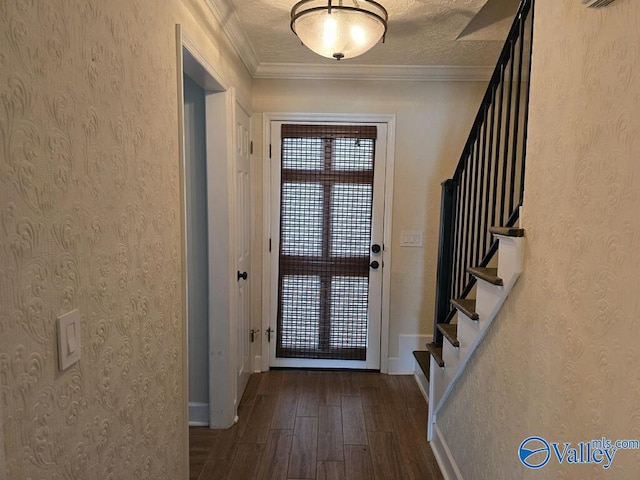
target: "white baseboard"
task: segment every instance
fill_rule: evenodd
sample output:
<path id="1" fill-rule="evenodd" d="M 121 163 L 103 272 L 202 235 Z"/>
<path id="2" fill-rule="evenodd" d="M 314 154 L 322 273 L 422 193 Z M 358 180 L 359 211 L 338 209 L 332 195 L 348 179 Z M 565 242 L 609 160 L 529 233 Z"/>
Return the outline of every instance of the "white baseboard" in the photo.
<path id="1" fill-rule="evenodd" d="M 260 355 L 261 356 L 256 355 L 255 357 L 254 355 L 253 368 L 253 373 L 261 373 L 262 371 L 262 356 Z"/>
<path id="2" fill-rule="evenodd" d="M 430 443 L 432 450 L 445 480 L 463 480 L 463 478 L 448 446 L 437 424 L 433 424 L 433 436 Z"/>
<path id="3" fill-rule="evenodd" d="M 415 370 L 415 359 L 412 353 L 415 350 L 424 350 L 426 349 L 425 345 L 432 341 L 432 335 L 399 335 L 398 346 L 399 357 L 388 357 L 388 373 L 392 375 L 401 375 L 414 374 Z"/>
<path id="4" fill-rule="evenodd" d="M 189 402 L 189 426 L 209 426 L 209 404 L 205 403 Z"/>

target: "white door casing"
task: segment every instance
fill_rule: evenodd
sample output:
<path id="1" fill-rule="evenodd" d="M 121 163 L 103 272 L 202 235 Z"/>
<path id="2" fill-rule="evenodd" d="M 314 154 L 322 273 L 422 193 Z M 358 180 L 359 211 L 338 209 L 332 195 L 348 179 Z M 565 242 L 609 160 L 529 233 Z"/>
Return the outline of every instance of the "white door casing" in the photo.
<path id="1" fill-rule="evenodd" d="M 263 369 L 269 366 L 284 366 L 338 368 L 358 368 L 386 370 L 386 360 L 388 349 L 388 299 L 389 281 L 391 205 L 395 118 L 391 116 L 359 116 L 342 115 L 333 116 L 307 115 L 267 114 L 265 120 L 266 145 L 271 144 L 271 157 L 269 166 L 264 168 L 270 172 L 265 172 L 265 198 L 269 198 L 268 205 L 265 209 L 265 228 L 271 251 L 266 253 L 263 293 L 268 299 L 263 299 L 263 304 L 268 310 L 263 322 L 263 332 L 272 329 L 271 342 L 266 342 L 266 336 L 263 337 Z M 367 335 L 367 361 L 356 361 L 277 358 L 275 353 L 276 347 L 277 310 L 280 219 L 280 128 L 283 123 L 356 124 L 375 124 L 378 130 L 376 145 L 376 158 L 374 182 L 374 194 L 371 244 L 383 245 L 383 250 L 377 254 L 371 253 L 371 260 L 378 260 L 383 268 L 370 269 L 369 298 L 369 329 Z"/>
<path id="2" fill-rule="evenodd" d="M 242 233 L 245 250 L 239 263 L 237 210 L 251 211 L 249 176 L 243 179 L 242 209 L 237 201 L 236 182 L 235 129 L 237 116 L 245 129 L 242 134 L 243 152 L 248 153 L 249 131 L 248 112 L 250 103 L 236 92 L 195 41 L 177 24 L 176 30 L 177 88 L 178 108 L 178 131 L 180 159 L 182 218 L 183 312 L 183 364 L 184 424 L 186 436 L 189 418 L 188 401 L 188 312 L 187 301 L 189 289 L 186 261 L 188 257 L 185 188 L 184 121 L 184 96 L 183 73 L 189 74 L 205 91 L 207 188 L 209 300 L 209 424 L 210 428 L 229 428 L 237 418 L 237 407 L 251 369 L 248 361 L 249 349 L 245 348 L 241 356 L 237 353 L 241 328 L 238 323 L 239 305 L 245 306 L 244 331 L 249 327 L 249 291 L 246 285 L 240 295 L 237 277 L 237 267 L 250 262 L 249 252 L 251 216 L 246 214 Z M 242 157 L 242 170 L 248 174 L 248 155 Z M 188 465 L 189 451 L 185 447 L 184 458 Z"/>
<path id="3" fill-rule="evenodd" d="M 235 239 L 236 233 L 234 208 L 235 173 L 233 139 L 234 111 L 235 104 L 231 90 L 225 92 L 206 96 L 207 150 L 207 182 L 209 229 L 209 300 L 210 304 L 209 345 L 210 373 L 210 428 L 227 428 L 233 424 L 236 414 L 236 360 L 235 351 L 236 309 L 235 292 L 237 287 L 236 272 Z M 210 112 L 224 112 L 224 115 L 210 115 Z"/>

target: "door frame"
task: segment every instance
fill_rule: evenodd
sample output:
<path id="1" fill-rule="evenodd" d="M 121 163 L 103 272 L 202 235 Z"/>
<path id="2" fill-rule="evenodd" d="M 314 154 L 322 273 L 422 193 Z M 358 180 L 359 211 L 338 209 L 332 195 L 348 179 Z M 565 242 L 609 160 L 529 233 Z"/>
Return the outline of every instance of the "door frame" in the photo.
<path id="1" fill-rule="evenodd" d="M 182 310 L 183 354 L 182 362 L 185 438 L 188 438 L 189 413 L 188 308 L 187 300 L 189 291 L 187 265 L 186 185 L 184 139 L 184 95 L 183 74 L 187 74 L 205 90 L 206 144 L 209 256 L 209 305 L 214 304 L 216 308 L 209 308 L 209 428 L 227 428 L 235 423 L 237 412 L 235 357 L 236 306 L 235 223 L 235 177 L 234 173 L 235 117 L 236 103 L 250 113 L 249 103 L 238 97 L 235 90 L 208 60 L 199 45 L 185 31 L 182 25 L 176 24 L 176 31 L 178 128 L 181 216 Z M 188 442 L 186 442 L 185 457 L 188 465 Z"/>
<path id="2" fill-rule="evenodd" d="M 395 142 L 396 114 L 341 114 L 307 113 L 263 113 L 263 242 L 262 309 L 262 371 L 268 371 L 270 367 L 269 343 L 265 333 L 271 324 L 272 296 L 272 266 L 270 246 L 272 235 L 271 201 L 272 195 L 271 162 L 270 154 L 271 142 L 271 123 L 275 121 L 288 122 L 341 123 L 382 123 L 387 125 L 387 137 L 386 166 L 384 178 L 385 185 L 383 222 L 384 262 L 382 285 L 380 341 L 380 372 L 388 373 L 391 268 L 391 258 L 393 185 L 395 158 Z"/>

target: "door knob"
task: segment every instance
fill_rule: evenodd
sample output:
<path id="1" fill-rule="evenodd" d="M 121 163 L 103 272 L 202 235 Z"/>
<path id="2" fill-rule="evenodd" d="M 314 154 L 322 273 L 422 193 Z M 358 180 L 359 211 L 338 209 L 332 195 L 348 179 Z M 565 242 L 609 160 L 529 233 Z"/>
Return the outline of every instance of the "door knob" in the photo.
<path id="1" fill-rule="evenodd" d="M 237 272 L 237 276 L 238 282 L 240 279 L 247 280 L 248 276 L 247 272 L 246 271 L 241 273 L 240 271 Z"/>
<path id="2" fill-rule="evenodd" d="M 373 244 L 371 248 L 372 252 L 378 254 L 376 253 L 380 253 L 381 249 L 381 246 L 378 244 Z"/>
<path id="3" fill-rule="evenodd" d="M 370 263 L 370 267 L 373 269 L 378 269 L 380 265 L 379 262 L 374 260 Z"/>

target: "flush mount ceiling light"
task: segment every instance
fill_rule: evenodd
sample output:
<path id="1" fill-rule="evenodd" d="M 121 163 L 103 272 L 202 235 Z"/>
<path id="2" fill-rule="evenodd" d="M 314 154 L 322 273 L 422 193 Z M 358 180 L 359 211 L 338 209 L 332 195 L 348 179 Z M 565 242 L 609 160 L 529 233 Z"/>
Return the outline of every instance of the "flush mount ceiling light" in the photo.
<path id="1" fill-rule="evenodd" d="M 380 4 L 371 0 L 302 0 L 295 4 L 291 11 L 291 28 L 305 46 L 319 55 L 338 60 L 356 57 L 368 51 L 382 39 L 383 43 L 387 28 L 388 15 L 386 9 Z"/>

